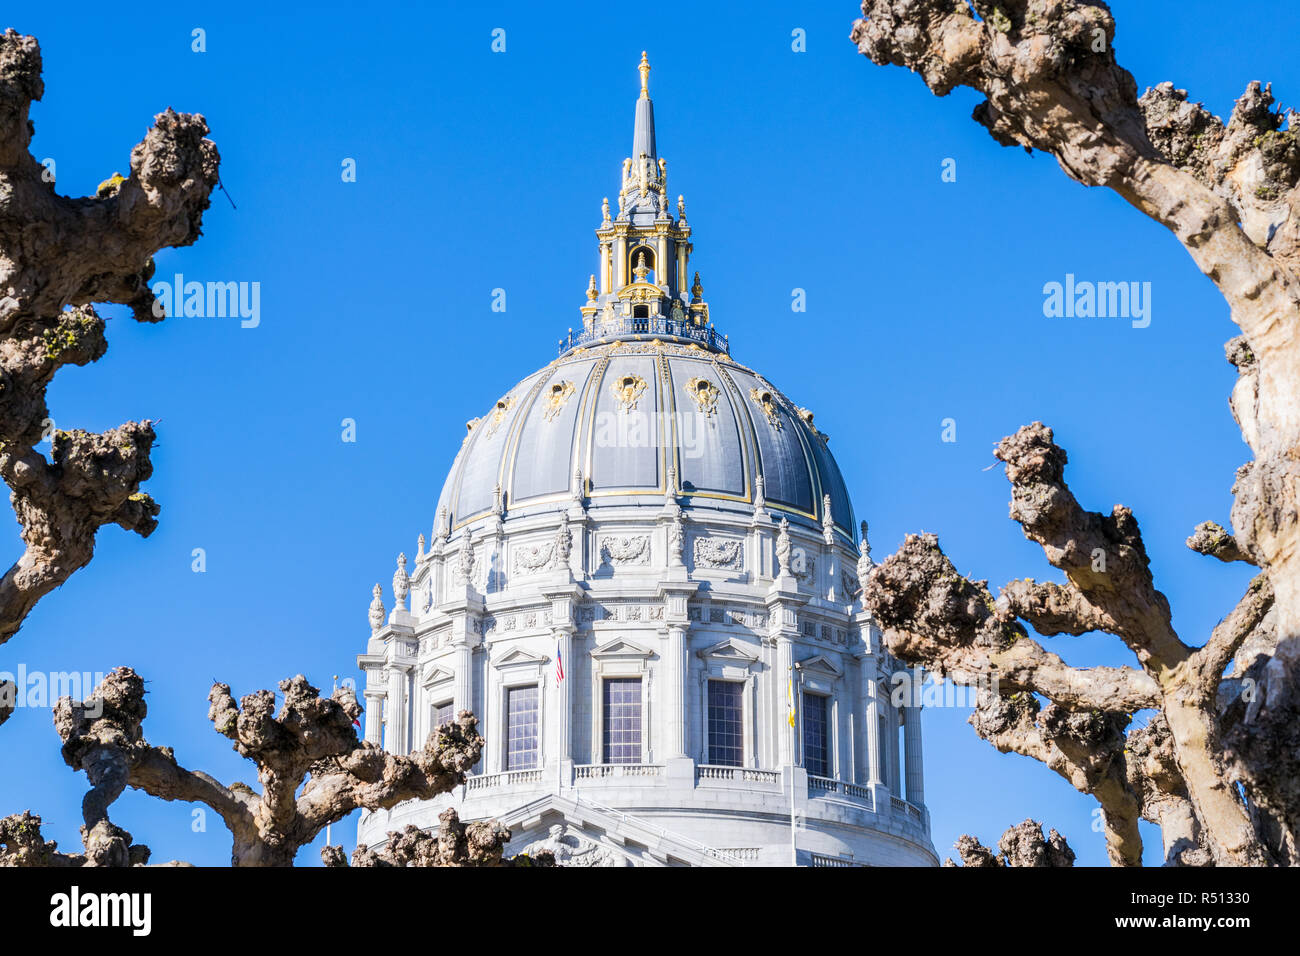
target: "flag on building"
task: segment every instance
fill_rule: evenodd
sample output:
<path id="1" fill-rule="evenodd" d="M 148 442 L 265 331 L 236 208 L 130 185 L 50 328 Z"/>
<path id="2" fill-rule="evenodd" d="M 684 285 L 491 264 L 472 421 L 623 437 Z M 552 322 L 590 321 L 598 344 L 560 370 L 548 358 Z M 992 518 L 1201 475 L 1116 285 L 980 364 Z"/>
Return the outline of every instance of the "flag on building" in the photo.
<path id="1" fill-rule="evenodd" d="M 557 685 L 564 680 L 565 677 L 562 658 L 562 652 L 557 644 L 556 665 L 556 681 Z"/>
<path id="2" fill-rule="evenodd" d="M 787 695 L 787 705 L 788 711 L 787 720 L 790 727 L 794 729 L 796 721 L 795 707 L 793 689 L 792 675 L 788 680 Z"/>

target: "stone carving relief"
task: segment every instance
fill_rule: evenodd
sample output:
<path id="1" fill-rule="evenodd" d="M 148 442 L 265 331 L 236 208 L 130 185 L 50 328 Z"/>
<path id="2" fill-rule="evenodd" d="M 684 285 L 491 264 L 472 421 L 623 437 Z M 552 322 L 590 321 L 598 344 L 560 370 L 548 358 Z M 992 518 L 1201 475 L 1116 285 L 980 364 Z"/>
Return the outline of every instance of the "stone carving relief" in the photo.
<path id="1" fill-rule="evenodd" d="M 630 867 L 634 865 L 630 859 L 612 848 L 592 842 L 563 824 L 557 824 L 550 827 L 547 838 L 528 844 L 522 852 L 532 856 L 544 851 L 554 854 L 557 865 L 576 867 Z"/>
<path id="2" fill-rule="evenodd" d="M 523 575 L 543 571 L 551 565 L 555 552 L 555 544 L 548 542 L 535 545 L 520 545 L 515 547 L 513 554 L 513 569 L 515 574 Z"/>
<path id="3" fill-rule="evenodd" d="M 602 562 L 611 566 L 636 565 L 647 565 L 650 561 L 650 537 L 646 535 L 630 535 L 626 536 L 611 536 L 601 540 L 600 553 Z"/>
<path id="4" fill-rule="evenodd" d="M 738 571 L 743 570 L 743 542 L 712 537 L 697 537 L 694 542 L 694 560 L 696 567 L 731 570 Z"/>

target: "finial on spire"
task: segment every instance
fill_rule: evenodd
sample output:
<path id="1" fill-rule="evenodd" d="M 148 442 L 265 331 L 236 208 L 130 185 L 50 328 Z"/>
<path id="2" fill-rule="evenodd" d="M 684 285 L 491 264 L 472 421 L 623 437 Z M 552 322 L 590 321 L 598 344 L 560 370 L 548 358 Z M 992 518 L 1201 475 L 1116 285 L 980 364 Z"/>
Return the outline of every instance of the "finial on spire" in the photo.
<path id="1" fill-rule="evenodd" d="M 642 98 L 648 98 L 648 79 L 651 68 L 648 62 L 646 51 L 643 50 L 641 60 L 638 68 L 640 73 L 641 81 L 641 87 L 640 94 Z"/>

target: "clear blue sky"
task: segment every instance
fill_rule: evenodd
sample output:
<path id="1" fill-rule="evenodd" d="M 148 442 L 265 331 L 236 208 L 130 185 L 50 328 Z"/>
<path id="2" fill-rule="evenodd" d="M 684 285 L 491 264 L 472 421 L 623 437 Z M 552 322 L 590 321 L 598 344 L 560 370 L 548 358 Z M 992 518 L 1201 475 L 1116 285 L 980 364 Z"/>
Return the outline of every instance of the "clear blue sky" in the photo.
<path id="1" fill-rule="evenodd" d="M 730 334 L 734 354 L 817 414 L 882 558 L 911 530 L 935 531 L 961 571 L 993 582 L 1055 573 L 1007 516 L 1008 485 L 990 455 L 996 440 L 1035 418 L 1051 424 L 1071 455 L 1070 483 L 1089 508 L 1133 507 L 1185 639 L 1199 643 L 1245 588 L 1247 574 L 1186 551 L 1182 539 L 1205 518 L 1226 523 L 1233 471 L 1248 455 L 1225 403 L 1235 376 L 1221 349 L 1234 330 L 1222 300 L 1172 237 L 1111 194 L 1069 182 L 1050 157 L 1001 148 L 968 117 L 978 98 L 968 90 L 938 101 L 907 71 L 872 66 L 846 39 L 857 8 L 849 3 L 658 4 L 639 17 L 614 4 L 316 4 L 309 13 L 278 14 L 267 4 L 222 3 L 199 15 L 156 3 L 121 16 L 99 3 L 11 9 L 6 24 L 41 40 L 47 96 L 33 108 L 36 157 L 56 159 L 59 192 L 81 196 L 128 163 L 129 151 L 163 107 L 204 113 L 222 154 L 222 176 L 239 209 L 216 194 L 198 245 L 158 255 L 158 275 L 261 283 L 261 324 L 179 317 L 154 326 L 110 322 L 108 355 L 92 368 L 62 370 L 49 394 L 57 426 L 103 429 L 133 418 L 162 419 L 149 492 L 163 505 L 160 528 L 149 540 L 105 528 L 93 563 L 44 600 L 0 655 L 0 670 L 99 671 L 130 663 L 150 679 L 148 738 L 228 783 L 253 771 L 206 722 L 208 687 L 217 678 L 242 695 L 299 672 L 328 689 L 332 674 L 350 676 L 366 637 L 369 590 L 433 523 L 437 494 L 469 419 L 554 354 L 555 340 L 579 321 L 603 196 L 616 195 L 620 163 L 630 148 L 639 51 L 649 49 L 661 155 L 668 159 L 671 190 L 686 194 L 699 268 L 717 326 Z M 1250 79 L 1271 80 L 1284 102 L 1298 97 L 1295 4 L 1116 1 L 1118 54 L 1143 88 L 1169 78 L 1224 116 Z M 925 714 L 928 801 L 941 856 L 962 831 L 990 840 L 1029 815 L 1062 830 L 1087 864 L 1106 859 L 1085 798 L 1032 760 L 998 754 L 965 726 L 966 711 L 934 709 Z M 48 712 L 21 710 L 1 731 L 0 814 L 33 808 L 65 848 L 76 848 L 84 779 L 64 767 Z M 229 839 L 218 819 L 192 833 L 191 808 L 128 792 L 112 813 L 160 858 L 226 864 Z M 1139 331 L 1120 319 L 1045 319 L 1041 287 L 1065 277 L 1152 282 L 1153 322 Z M 1129 662 L 1115 639 L 1097 636 L 1052 641 L 1078 664 Z M 940 442 L 941 419 L 957 420 L 957 443 Z M 356 419 L 358 442 L 341 442 L 341 419 Z M 191 53 L 192 28 L 206 29 L 207 53 Z M 508 290 L 506 314 L 489 310 L 495 287 Z M 794 287 L 806 289 L 808 312 L 791 314 Z M 191 572 L 193 548 L 207 549 L 207 573 Z M 940 182 L 943 159 L 957 160 L 958 182 Z M 343 158 L 356 158 L 358 182 L 341 182 Z M 792 29 L 807 30 L 807 53 L 791 52 Z M 506 53 L 491 53 L 491 30 L 506 29 Z M 1159 860 L 1157 833 L 1148 827 L 1149 861 Z M 356 831 L 346 822 L 334 834 L 350 846 Z"/>

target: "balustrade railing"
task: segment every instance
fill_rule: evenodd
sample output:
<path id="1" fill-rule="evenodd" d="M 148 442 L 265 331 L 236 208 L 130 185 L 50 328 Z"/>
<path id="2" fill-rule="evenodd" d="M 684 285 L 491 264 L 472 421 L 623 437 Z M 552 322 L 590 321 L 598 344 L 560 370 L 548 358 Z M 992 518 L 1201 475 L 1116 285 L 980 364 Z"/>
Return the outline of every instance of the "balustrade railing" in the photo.
<path id="1" fill-rule="evenodd" d="M 778 788 L 780 784 L 780 773 L 776 771 L 769 771 L 750 768 L 715 765 L 698 765 L 697 770 L 697 781 L 712 781 L 725 780 L 765 784 Z"/>
<path id="2" fill-rule="evenodd" d="M 616 777 L 657 777 L 662 775 L 663 771 L 662 765 L 646 764 L 593 764 L 575 766 L 575 778 L 581 780 L 598 779 Z"/>
<path id="3" fill-rule="evenodd" d="M 576 347 L 627 337 L 651 337 L 658 336 L 688 340 L 725 354 L 729 354 L 728 336 L 719 334 L 710 326 L 698 325 L 688 319 L 680 321 L 661 316 L 651 317 L 621 317 L 611 322 L 594 322 L 592 327 L 569 333 L 566 338 L 560 340 L 558 352 L 562 354 Z"/>
<path id="4" fill-rule="evenodd" d="M 542 772 L 539 768 L 532 770 L 508 771 L 498 773 L 477 775 L 467 777 L 465 785 L 467 791 L 473 791 L 503 786 L 540 783 L 542 779 Z"/>

